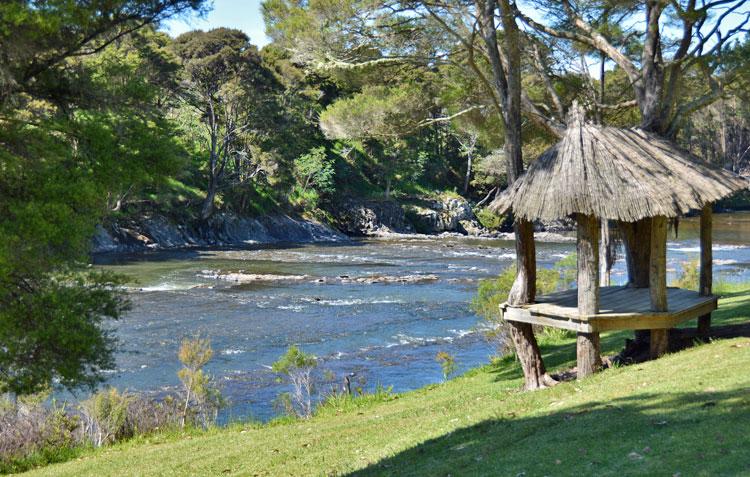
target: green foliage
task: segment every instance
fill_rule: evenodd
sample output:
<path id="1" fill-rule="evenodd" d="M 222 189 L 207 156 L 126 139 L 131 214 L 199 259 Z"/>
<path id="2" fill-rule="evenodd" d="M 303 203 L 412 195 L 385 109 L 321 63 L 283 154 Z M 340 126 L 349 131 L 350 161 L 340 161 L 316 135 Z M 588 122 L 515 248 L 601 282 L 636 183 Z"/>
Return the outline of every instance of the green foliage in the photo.
<path id="1" fill-rule="evenodd" d="M 101 371 L 114 368 L 115 337 L 103 327 L 105 318 L 118 319 L 128 307 L 127 299 L 116 290 L 121 283 L 121 279 L 105 273 L 91 272 L 83 273 L 65 272 L 32 277 L 27 275 L 23 282 L 23 287 L 12 292 L 5 287 L 4 295 L 0 295 L 3 305 L 0 309 L 0 342 L 4 343 L 0 351 L 0 392 L 27 394 L 39 391 L 55 382 L 64 387 L 71 389 L 82 386 L 92 387 L 101 381 Z M 6 286 L 14 282 L 7 281 Z"/>
<path id="2" fill-rule="evenodd" d="M 186 424 L 191 423 L 197 424 L 205 428 L 215 421 L 218 411 L 226 405 L 220 391 L 215 385 L 210 375 L 206 373 L 203 369 L 213 356 L 213 352 L 209 340 L 205 338 L 198 338 L 190 339 L 186 338 L 182 340 L 178 355 L 179 359 L 183 366 L 177 373 L 183 387 L 183 401 L 180 425 L 184 428 Z"/>
<path id="3" fill-rule="evenodd" d="M 502 215 L 499 215 L 489 209 L 489 208 L 485 207 L 475 211 L 475 215 L 482 226 L 490 230 L 495 230 L 499 229 L 502 225 L 505 219 Z"/>
<path id="4" fill-rule="evenodd" d="M 445 351 L 441 351 L 436 354 L 435 360 L 440 364 L 444 380 L 448 380 L 456 371 L 457 367 L 455 359 L 455 356 Z"/>
<path id="5" fill-rule="evenodd" d="M 88 435 L 93 445 L 97 447 L 114 442 L 126 436 L 127 432 L 126 424 L 128 415 L 128 407 L 134 398 L 126 392 L 121 393 L 113 387 L 94 394 L 80 405 L 84 419 L 84 433 Z"/>
<path id="6" fill-rule="evenodd" d="M 168 37 L 144 26 L 203 5 L 197 0 L 156 1 L 124 0 L 92 3 L 67 1 L 10 2 L 0 6 L 0 118 L 0 240 L 0 392 L 32 393 L 54 382 L 69 389 L 97 384 L 101 371 L 113 368 L 114 341 L 103 321 L 118 318 L 127 307 L 116 277 L 79 271 L 87 256 L 95 225 L 112 209 L 118 209 L 125 197 L 159 185 L 166 174 L 174 174 L 182 164 L 181 149 L 173 139 L 173 128 L 160 107 L 163 89 L 174 66 L 162 48 Z"/>
<path id="7" fill-rule="evenodd" d="M 554 264 L 553 268 L 559 275 L 559 283 L 557 288 L 563 290 L 571 288 L 573 283 L 577 280 L 577 253 L 570 253 Z"/>
<path id="8" fill-rule="evenodd" d="M 272 370 L 277 373 L 285 375 L 292 385 L 293 389 L 292 393 L 284 393 L 280 395 L 277 402 L 288 412 L 304 418 L 309 418 L 313 413 L 312 398 L 315 389 L 315 385 L 312 374 L 318 363 L 314 356 L 306 353 L 296 346 L 292 345 L 283 356 L 272 365 Z"/>
<path id="9" fill-rule="evenodd" d="M 508 266 L 497 278 L 480 280 L 477 291 L 470 305 L 472 311 L 481 317 L 488 325 L 485 335 L 489 340 L 497 343 L 502 355 L 506 349 L 508 341 L 499 310 L 500 305 L 506 301 L 516 276 L 515 266 Z M 537 268 L 537 276 L 536 287 L 538 296 L 570 287 L 575 277 L 576 269 L 575 265 L 576 261 L 575 255 L 572 254 L 555 263 L 552 269 L 542 268 Z M 548 334 L 547 339 L 557 339 L 563 336 L 567 336 L 567 333 L 557 334 L 556 330 L 545 330 L 543 334 Z"/>
<path id="10" fill-rule="evenodd" d="M 681 270 L 676 279 L 672 284 L 672 286 L 690 290 L 698 291 L 699 285 L 699 264 L 697 260 L 687 262 L 683 262 L 682 265 Z"/>
<path id="11" fill-rule="evenodd" d="M 298 184 L 302 187 L 304 193 L 308 188 L 312 188 L 319 192 L 328 193 L 332 192 L 334 187 L 334 168 L 333 160 L 327 156 L 325 147 L 321 146 L 312 149 L 307 153 L 298 157 L 294 162 L 294 174 Z"/>
<path id="12" fill-rule="evenodd" d="M 286 353 L 275 362 L 272 364 L 272 370 L 277 373 L 284 374 L 289 374 L 302 369 L 311 369 L 317 367 L 317 359 L 313 355 L 306 353 L 296 346 L 292 345 L 287 349 Z"/>
<path id="13" fill-rule="evenodd" d="M 321 195 L 333 193 L 335 189 L 334 178 L 335 172 L 333 159 L 328 157 L 325 147 L 321 146 L 312 149 L 307 153 L 300 156 L 293 162 L 293 172 L 296 182 L 289 196 L 289 201 L 291 205 L 304 211 L 314 211 L 318 208 Z"/>

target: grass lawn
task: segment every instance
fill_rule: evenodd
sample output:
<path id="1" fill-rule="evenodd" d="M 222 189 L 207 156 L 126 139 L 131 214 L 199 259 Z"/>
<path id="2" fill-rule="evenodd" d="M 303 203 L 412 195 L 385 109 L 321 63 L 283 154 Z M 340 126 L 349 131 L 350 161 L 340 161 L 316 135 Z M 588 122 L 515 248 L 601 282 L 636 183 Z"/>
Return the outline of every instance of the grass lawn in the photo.
<path id="1" fill-rule="evenodd" d="M 750 337 L 707 344 L 648 363 L 608 370 L 581 382 L 569 382 L 538 392 L 519 393 L 520 370 L 511 359 L 473 371 L 446 383 L 378 400 L 371 398 L 342 403 L 341 407 L 327 406 L 312 419 L 264 426 L 238 425 L 197 434 L 149 436 L 95 451 L 87 451 L 79 459 L 38 469 L 31 474 L 55 476 L 218 475 L 419 475 L 429 476 L 526 475 L 750 475 Z M 718 323 L 750 321 L 750 292 L 736 292 L 723 299 L 714 320 Z M 574 339 L 547 340 L 543 347 L 549 366 L 571 367 L 575 356 Z M 603 350 L 611 352 L 622 347 L 623 332 L 602 336 Z"/>

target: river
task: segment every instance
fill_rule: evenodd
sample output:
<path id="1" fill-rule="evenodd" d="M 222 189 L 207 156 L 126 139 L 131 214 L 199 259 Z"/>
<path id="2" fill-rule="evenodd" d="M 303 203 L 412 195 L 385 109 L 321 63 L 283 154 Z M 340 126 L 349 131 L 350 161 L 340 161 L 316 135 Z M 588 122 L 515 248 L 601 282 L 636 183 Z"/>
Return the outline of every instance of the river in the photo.
<path id="1" fill-rule="evenodd" d="M 503 240 L 416 237 L 412 238 L 359 240 L 344 244 L 209 250 L 166 251 L 132 256 L 98 256 L 96 265 L 128 276 L 132 310 L 114 326 L 120 343 L 116 370 L 108 375 L 107 384 L 123 389 L 163 394 L 177 389 L 177 351 L 182 338 L 198 335 L 209 337 L 216 356 L 207 367 L 231 403 L 221 416 L 222 421 L 237 418 L 267 420 L 277 414 L 271 402 L 286 389 L 269 367 L 293 343 L 320 359 L 320 369 L 332 372 L 338 385 L 346 373 L 355 373 L 353 384 L 371 392 L 378 384 L 402 392 L 440 381 L 443 375 L 434 355 L 441 350 L 454 355 L 460 372 L 485 363 L 496 350 L 483 339 L 480 320 L 468 309 L 479 280 L 497 275 L 514 260 L 513 242 Z M 750 281 L 750 213 L 716 214 L 714 220 L 715 280 Z M 668 247 L 669 279 L 673 279 L 683 263 L 698 258 L 697 218 L 681 220 L 677 237 L 670 236 Z M 575 243 L 537 243 L 538 266 L 547 267 L 574 251 Z M 244 284 L 216 277 L 228 273 L 267 275 L 263 279 Z M 620 284 L 626 279 L 622 257 L 613 270 L 613 281 Z"/>

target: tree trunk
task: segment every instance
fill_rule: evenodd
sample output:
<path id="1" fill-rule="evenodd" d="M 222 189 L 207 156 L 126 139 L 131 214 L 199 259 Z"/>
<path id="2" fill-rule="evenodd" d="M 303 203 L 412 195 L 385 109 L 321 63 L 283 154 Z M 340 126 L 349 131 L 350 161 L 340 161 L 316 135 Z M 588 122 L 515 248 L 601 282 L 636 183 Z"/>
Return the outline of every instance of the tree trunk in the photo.
<path id="1" fill-rule="evenodd" d="M 386 179 L 386 187 L 384 192 L 384 196 L 386 200 L 390 199 L 391 191 L 392 177 L 391 179 L 390 174 Z"/>
<path id="2" fill-rule="evenodd" d="M 650 291 L 651 307 L 652 311 L 661 312 L 667 311 L 668 307 L 667 298 L 666 275 L 666 252 L 667 222 L 666 217 L 660 216 L 652 218 L 651 237 L 650 270 Z M 651 338 L 650 349 L 652 358 L 658 357 L 666 353 L 668 346 L 668 330 L 664 329 L 653 329 L 651 332 Z"/>
<path id="3" fill-rule="evenodd" d="M 467 195 L 469 188 L 471 173 L 472 169 L 473 155 L 470 151 L 467 155 L 467 167 L 466 174 L 464 179 L 463 194 Z"/>
<path id="4" fill-rule="evenodd" d="M 521 131 L 521 62 L 519 33 L 512 7 L 508 0 L 487 0 L 476 2 L 480 29 L 489 59 L 492 73 L 492 86 L 502 107 L 499 112 L 505 128 L 505 141 L 504 148 L 506 156 L 508 181 L 511 183 L 520 177 L 523 170 Z M 516 243 L 517 261 L 517 276 L 509 295 L 508 301 L 511 306 L 533 302 L 535 295 L 536 266 L 532 224 L 522 220 L 517 220 L 514 226 Z M 522 323 L 510 323 L 511 333 L 517 354 L 523 368 L 526 389 L 537 389 L 555 383 L 547 374 L 531 324 Z M 496 10 L 499 5 L 503 27 L 503 56 L 508 64 L 503 64 L 498 43 L 498 30 L 495 22 Z"/>
<path id="5" fill-rule="evenodd" d="M 577 283 L 578 313 L 583 316 L 596 314 L 599 310 L 599 242 L 600 223 L 596 217 L 577 214 Z M 599 333 L 587 333 L 579 332 L 577 338 L 577 378 L 580 379 L 595 373 L 601 366 L 599 339 Z"/>
<path id="6" fill-rule="evenodd" d="M 626 252 L 626 260 L 628 272 L 628 286 L 636 288 L 645 288 L 649 287 L 649 262 L 651 242 L 651 218 L 647 218 L 634 222 L 622 222 L 618 224 L 622 233 Z"/>
<path id="7" fill-rule="evenodd" d="M 201 212 L 201 219 L 206 220 L 212 215 L 213 211 L 214 202 L 216 193 L 216 181 L 212 173 L 209 179 L 209 181 L 207 193 L 202 205 Z"/>
<path id="8" fill-rule="evenodd" d="M 700 222 L 700 247 L 701 251 L 700 266 L 700 276 L 699 291 L 701 295 L 708 296 L 712 295 L 712 204 L 708 204 L 703 207 Z M 711 314 L 709 313 L 698 318 L 698 334 L 705 339 L 709 335 L 711 324 Z"/>
<path id="9" fill-rule="evenodd" d="M 523 220 L 516 220 L 514 228 L 516 239 L 517 274 L 508 298 L 508 303 L 512 305 L 519 305 L 533 302 L 536 294 L 536 279 L 535 246 L 533 238 L 533 224 Z M 511 330 L 511 337 L 525 377 L 524 389 L 531 390 L 543 388 L 555 384 L 554 380 L 548 376 L 531 324 L 518 322 L 508 322 Z"/>

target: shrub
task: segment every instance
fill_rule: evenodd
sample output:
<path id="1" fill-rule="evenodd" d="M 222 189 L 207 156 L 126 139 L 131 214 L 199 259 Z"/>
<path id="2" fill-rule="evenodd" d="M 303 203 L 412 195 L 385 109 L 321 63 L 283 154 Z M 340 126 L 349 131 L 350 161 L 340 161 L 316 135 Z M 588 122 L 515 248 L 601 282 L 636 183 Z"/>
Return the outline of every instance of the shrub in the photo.
<path id="1" fill-rule="evenodd" d="M 448 380 L 450 376 L 456 372 L 457 368 L 455 358 L 456 357 L 445 351 L 441 351 L 436 354 L 435 360 L 440 364 L 444 380 Z"/>
<path id="2" fill-rule="evenodd" d="M 58 406 L 53 402 L 52 406 L 46 408 L 42 403 L 43 399 L 23 399 L 17 404 L 4 399 L 0 408 L 0 472 L 21 472 L 37 464 L 60 460 L 60 454 L 80 443 L 79 423 L 78 418 L 67 413 L 65 408 Z"/>
<path id="3" fill-rule="evenodd" d="M 116 388 L 111 388 L 96 393 L 80 404 L 83 420 L 83 432 L 95 447 L 99 447 L 133 435 L 126 425 L 129 403 L 132 398 L 127 392 L 120 393 Z"/>
<path id="4" fill-rule="evenodd" d="M 482 226 L 488 229 L 493 230 L 499 229 L 502 225 L 504 220 L 503 216 L 496 213 L 485 207 L 475 211 L 475 215 Z"/>
<path id="5" fill-rule="evenodd" d="M 698 291 L 699 285 L 699 265 L 697 259 L 692 261 L 682 263 L 682 269 L 675 280 L 671 285 L 681 288 Z"/>
<path id="6" fill-rule="evenodd" d="M 277 361 L 272 366 L 273 371 L 287 376 L 293 387 L 292 393 L 286 393 L 279 396 L 279 402 L 288 413 L 292 413 L 300 417 L 309 418 L 312 414 L 312 396 L 314 389 L 313 371 L 317 366 L 317 359 L 312 355 L 305 353 L 294 345 L 289 347 L 286 353 Z"/>
<path id="7" fill-rule="evenodd" d="M 196 338 L 194 339 L 183 339 L 178 356 L 184 367 L 178 371 L 178 376 L 183 386 L 182 405 L 180 424 L 183 429 L 188 422 L 201 425 L 205 429 L 216 420 L 219 410 L 226 405 L 219 390 L 215 385 L 211 376 L 202 370 L 214 355 L 208 339 Z"/>
<path id="8" fill-rule="evenodd" d="M 471 303 L 470 308 L 490 326 L 485 332 L 485 337 L 492 342 L 496 343 L 499 354 L 504 354 L 510 341 L 507 337 L 507 332 L 500 317 L 499 306 L 506 301 L 516 276 L 516 266 L 510 265 L 498 277 L 489 279 L 480 280 L 476 294 Z M 537 294 L 547 294 L 561 289 L 565 289 L 572 285 L 575 275 L 575 253 L 557 262 L 552 269 L 541 268 L 537 269 L 537 278 L 536 282 Z"/>

